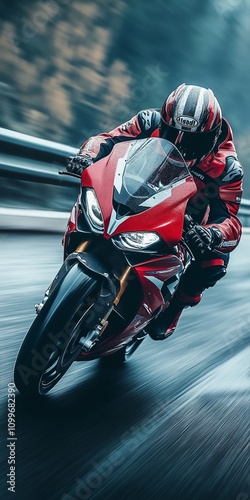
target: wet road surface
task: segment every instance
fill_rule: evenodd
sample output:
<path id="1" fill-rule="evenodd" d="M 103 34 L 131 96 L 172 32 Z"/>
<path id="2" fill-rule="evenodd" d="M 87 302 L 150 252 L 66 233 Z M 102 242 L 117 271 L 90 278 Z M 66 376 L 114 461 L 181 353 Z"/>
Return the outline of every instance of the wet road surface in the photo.
<path id="1" fill-rule="evenodd" d="M 195 499 L 250 500 L 249 438 L 250 434 L 250 361 L 249 332 L 250 328 L 249 293 L 250 284 L 249 249 L 250 235 L 245 234 L 240 245 L 232 255 L 227 276 L 213 289 L 207 290 L 200 305 L 184 312 L 175 335 L 164 342 L 154 342 L 148 337 L 128 363 L 119 369 L 104 368 L 99 361 L 75 364 L 50 394 L 40 400 L 27 400 L 16 392 L 15 494 L 8 492 L 7 475 L 9 471 L 7 440 L 7 385 L 13 382 L 13 367 L 19 347 L 34 317 L 34 305 L 42 296 L 45 288 L 54 276 L 62 261 L 62 249 L 59 235 L 0 233 L 1 284 L 0 289 L 1 357 L 1 498 L 12 498 L 24 500 L 82 500 L 87 498 L 105 500 L 150 500 Z"/>

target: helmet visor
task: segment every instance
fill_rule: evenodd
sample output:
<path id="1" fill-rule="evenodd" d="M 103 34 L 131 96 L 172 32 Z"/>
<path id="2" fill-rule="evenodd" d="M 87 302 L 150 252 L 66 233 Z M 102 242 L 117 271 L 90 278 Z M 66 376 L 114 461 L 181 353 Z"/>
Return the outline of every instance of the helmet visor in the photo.
<path id="1" fill-rule="evenodd" d="M 193 160 L 199 161 L 202 157 L 206 156 L 210 153 L 214 146 L 214 144 L 219 132 L 220 124 L 212 130 L 208 132 L 196 132 L 184 131 L 180 130 L 168 125 L 162 120 L 161 122 L 160 137 L 166 139 L 175 145 L 178 149 L 184 158 L 186 162 Z"/>

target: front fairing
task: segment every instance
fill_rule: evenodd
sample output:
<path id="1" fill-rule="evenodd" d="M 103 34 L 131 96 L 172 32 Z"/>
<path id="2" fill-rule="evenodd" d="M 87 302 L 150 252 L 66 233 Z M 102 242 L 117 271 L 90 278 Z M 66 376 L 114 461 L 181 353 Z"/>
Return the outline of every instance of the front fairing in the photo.
<path id="1" fill-rule="evenodd" d="M 162 201 L 171 196 L 171 188 L 191 176 L 183 159 L 177 149 L 172 144 L 165 140 L 157 138 L 151 138 L 132 142 L 127 150 L 126 157 L 122 159 L 118 163 L 115 176 L 114 189 L 114 201 L 115 205 L 121 213 L 126 212 L 130 215 L 138 214 L 158 204 Z"/>
<path id="2" fill-rule="evenodd" d="M 149 138 L 133 141 L 125 142 L 115 145 L 110 155 L 96 163 L 84 171 L 82 179 L 83 186 L 93 187 L 100 205 L 104 221 L 104 238 L 110 238 L 123 232 L 136 231 L 156 231 L 168 245 L 173 246 L 180 240 L 183 227 L 183 219 L 188 199 L 196 192 L 196 187 L 193 179 L 183 159 L 175 146 L 164 139 L 156 138 Z"/>

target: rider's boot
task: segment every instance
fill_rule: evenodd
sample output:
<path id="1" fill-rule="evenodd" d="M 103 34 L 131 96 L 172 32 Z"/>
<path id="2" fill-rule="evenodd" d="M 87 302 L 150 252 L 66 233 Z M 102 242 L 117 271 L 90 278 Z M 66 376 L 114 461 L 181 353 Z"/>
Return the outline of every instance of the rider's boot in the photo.
<path id="1" fill-rule="evenodd" d="M 194 296 L 190 296 L 186 294 L 181 291 L 176 293 L 167 309 L 160 313 L 156 319 L 153 319 L 147 327 L 147 331 L 150 337 L 154 340 L 163 340 L 173 334 L 176 328 L 182 312 L 185 308 L 194 306 L 198 304 L 202 298 L 202 294 Z"/>

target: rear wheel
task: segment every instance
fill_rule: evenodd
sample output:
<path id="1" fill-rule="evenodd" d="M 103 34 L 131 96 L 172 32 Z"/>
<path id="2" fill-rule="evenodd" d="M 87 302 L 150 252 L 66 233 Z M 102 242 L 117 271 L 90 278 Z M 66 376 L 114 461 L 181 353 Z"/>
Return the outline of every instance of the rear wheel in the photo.
<path id="1" fill-rule="evenodd" d="M 55 386 L 81 352 L 81 347 L 79 343 L 80 338 L 90 330 L 98 320 L 93 306 L 96 300 L 97 280 L 85 274 L 77 263 L 69 271 L 58 288 L 49 298 L 31 326 L 20 349 L 16 362 L 14 372 L 14 378 L 17 389 L 24 395 L 44 395 Z"/>

